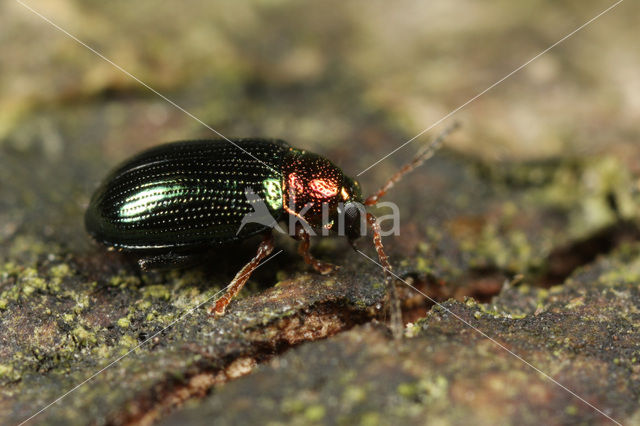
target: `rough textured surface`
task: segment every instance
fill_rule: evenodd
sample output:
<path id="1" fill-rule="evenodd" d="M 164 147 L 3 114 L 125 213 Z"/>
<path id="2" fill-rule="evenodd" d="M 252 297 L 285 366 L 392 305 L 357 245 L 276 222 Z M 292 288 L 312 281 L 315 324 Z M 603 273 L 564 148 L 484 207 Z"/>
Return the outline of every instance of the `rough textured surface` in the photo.
<path id="1" fill-rule="evenodd" d="M 82 215 L 92 191 L 109 168 L 140 149 L 169 140 L 212 137 L 211 132 L 41 20 L 14 1 L 0 5 L 0 76 L 0 424 L 18 423 L 121 357 L 126 356 L 33 420 L 51 424 L 194 423 L 210 417 L 225 423 L 273 420 L 288 423 L 424 423 L 462 424 L 471 420 L 481 423 L 607 423 L 600 415 L 456 319 L 455 313 L 623 423 L 640 423 L 638 370 L 640 255 L 638 221 L 640 202 L 637 119 L 640 55 L 635 47 L 637 3 L 627 2 L 460 112 L 464 126 L 437 156 L 388 194 L 402 212 L 400 236 L 384 239 L 397 274 L 451 311 L 445 310 L 399 283 L 408 335 L 400 345 L 387 337 L 381 271 L 339 239 L 314 240 L 314 254 L 343 267 L 335 276 L 310 274 L 287 237 L 276 240 L 284 251 L 259 269 L 225 318 L 212 322 L 206 315 L 207 302 L 255 252 L 256 241 L 203 257 L 205 265 L 188 270 L 140 273 L 132 261 L 93 245 L 82 230 Z M 497 1 L 487 5 L 442 1 L 390 9 L 386 2 L 314 4 L 272 1 L 218 5 L 188 2 L 176 9 L 149 1 L 93 3 L 58 0 L 28 3 L 226 135 L 276 137 L 327 156 L 353 176 L 605 8 L 600 2 Z M 427 139 L 418 140 L 360 177 L 365 193 L 372 191 Z M 370 241 L 362 240 L 359 246 L 373 256 Z"/>
<path id="2" fill-rule="evenodd" d="M 408 329 L 409 338 L 395 345 L 385 329 L 368 323 L 321 343 L 303 345 L 261 367 L 252 375 L 214 390 L 212 395 L 196 406 L 173 415 L 163 424 L 200 424 L 203 418 L 214 419 L 219 424 L 259 423 L 264 418 L 288 424 L 326 423 L 351 424 L 465 424 L 472 418 L 474 424 L 605 424 L 607 419 L 477 332 L 480 330 L 610 415 L 628 424 L 638 422 L 637 399 L 640 388 L 640 350 L 639 311 L 640 244 L 622 247 L 615 255 L 576 272 L 564 285 L 545 289 L 535 289 L 525 285 L 506 289 L 487 306 L 473 301 L 444 303 Z M 611 270 L 625 270 L 622 275 Z"/>

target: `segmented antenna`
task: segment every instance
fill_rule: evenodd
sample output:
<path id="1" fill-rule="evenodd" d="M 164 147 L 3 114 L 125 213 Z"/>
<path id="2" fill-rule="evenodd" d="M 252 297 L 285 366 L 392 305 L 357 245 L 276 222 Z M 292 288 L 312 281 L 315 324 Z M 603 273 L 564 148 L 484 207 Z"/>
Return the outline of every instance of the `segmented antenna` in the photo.
<path id="1" fill-rule="evenodd" d="M 365 200 L 364 205 L 370 206 L 375 205 L 382 196 L 407 174 L 424 163 L 428 159 L 433 156 L 436 151 L 441 147 L 446 137 L 461 126 L 459 122 L 455 122 L 450 126 L 448 127 L 436 137 L 433 141 L 418 152 L 410 162 L 406 164 L 387 181 L 377 192 L 370 196 Z"/>

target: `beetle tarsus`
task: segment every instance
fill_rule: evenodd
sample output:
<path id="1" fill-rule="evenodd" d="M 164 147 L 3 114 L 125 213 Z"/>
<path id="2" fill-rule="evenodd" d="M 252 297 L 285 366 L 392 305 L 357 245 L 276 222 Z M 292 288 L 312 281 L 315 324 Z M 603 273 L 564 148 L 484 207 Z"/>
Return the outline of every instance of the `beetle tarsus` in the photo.
<path id="1" fill-rule="evenodd" d="M 323 275 L 329 274 L 339 269 L 338 266 L 330 263 L 321 261 L 313 257 L 310 251 L 310 234 L 300 227 L 297 232 L 297 238 L 300 239 L 300 243 L 298 247 L 298 251 L 301 256 L 303 256 L 305 263 L 311 266 L 314 270 Z"/>
<path id="2" fill-rule="evenodd" d="M 226 307 L 242 288 L 248 280 L 251 275 L 263 259 L 267 257 L 274 250 L 273 236 L 271 232 L 264 235 L 265 236 L 258 248 L 256 256 L 246 265 L 239 271 L 231 282 L 225 294 L 216 301 L 214 305 L 209 308 L 209 317 L 219 317 L 224 315 Z"/>

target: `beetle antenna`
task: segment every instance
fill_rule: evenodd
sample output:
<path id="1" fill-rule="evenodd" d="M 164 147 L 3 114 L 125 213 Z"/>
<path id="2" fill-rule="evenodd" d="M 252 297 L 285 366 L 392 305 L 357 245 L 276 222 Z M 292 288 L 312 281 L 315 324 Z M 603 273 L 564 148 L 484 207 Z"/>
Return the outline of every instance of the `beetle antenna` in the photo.
<path id="1" fill-rule="evenodd" d="M 381 238 L 380 226 L 377 222 L 376 217 L 370 213 L 366 214 L 367 223 L 371 229 L 373 234 L 373 241 L 379 260 L 385 271 L 385 286 L 389 297 L 390 327 L 394 338 L 399 339 L 403 336 L 403 331 L 404 327 L 401 308 L 394 279 L 391 273 L 391 266 L 385 253 Z"/>
<path id="2" fill-rule="evenodd" d="M 407 174 L 424 163 L 428 159 L 433 156 L 436 151 L 441 147 L 446 137 L 451 133 L 460 127 L 460 123 L 456 121 L 439 134 L 433 141 L 418 152 L 411 161 L 407 163 L 386 182 L 377 192 L 370 196 L 365 200 L 364 205 L 370 206 L 375 205 L 382 196 Z"/>

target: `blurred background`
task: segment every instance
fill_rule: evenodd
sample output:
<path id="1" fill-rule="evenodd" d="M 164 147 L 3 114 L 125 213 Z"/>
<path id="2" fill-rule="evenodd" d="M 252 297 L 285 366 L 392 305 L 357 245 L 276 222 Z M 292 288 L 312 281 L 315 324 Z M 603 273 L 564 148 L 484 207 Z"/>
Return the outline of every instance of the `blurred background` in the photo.
<path id="1" fill-rule="evenodd" d="M 188 1 L 178 4 L 54 0 L 28 3 L 48 18 L 224 134 L 231 136 L 263 135 L 284 138 L 296 145 L 320 151 L 337 143 L 356 155 L 356 169 L 364 168 L 390 150 L 432 124 L 612 4 L 604 1 L 495 1 L 481 4 L 470 1 L 409 2 L 391 7 L 385 2 L 327 2 L 312 4 L 274 0 L 234 3 Z M 458 150 L 491 158 L 545 157 L 567 152 L 584 153 L 611 151 L 627 159 L 637 136 L 636 120 L 640 112 L 639 51 L 637 47 L 637 2 L 624 3 L 520 71 L 456 115 L 466 126 L 452 144 Z M 118 160 L 141 147 L 172 139 L 213 136 L 211 132 L 14 1 L 2 3 L 2 57 L 0 137 L 4 144 L 24 151 L 41 140 L 50 153 L 62 155 L 75 139 L 102 146 L 106 161 Z M 95 128 L 91 135 L 60 133 L 75 120 Z M 381 139 L 376 151 L 355 148 L 374 138 Z M 416 150 L 418 141 L 406 150 Z"/>
<path id="2" fill-rule="evenodd" d="M 169 309 L 166 317 L 143 321 L 143 313 L 134 328 L 112 330 L 109 320 L 98 319 L 108 310 L 114 294 L 97 302 L 91 293 L 70 298 L 82 306 L 71 320 L 48 334 L 50 340 L 28 340 L 48 315 L 40 305 L 25 305 L 33 278 L 42 275 L 47 283 L 52 269 L 67 262 L 74 278 L 65 277 L 82 289 L 83 281 L 98 281 L 98 289 L 118 282 L 140 282 L 130 264 L 110 257 L 92 246 L 82 227 L 82 215 L 92 191 L 110 168 L 139 150 L 171 140 L 218 137 L 210 130 L 46 21 L 46 18 L 227 137 L 279 137 L 298 147 L 327 156 L 352 177 L 444 117 L 615 3 L 601 0 L 434 0 L 393 3 L 383 1 L 294 2 L 289 0 L 256 0 L 251 2 L 197 2 L 38 0 L 0 2 L 0 314 L 5 328 L 0 334 L 0 380 L 15 382 L 28 373 L 47 371 L 37 354 L 49 354 L 47 359 L 74 360 L 82 352 L 84 361 L 66 385 L 72 385 L 101 363 L 90 358 L 96 354 L 107 357 L 133 345 L 124 339 L 140 329 L 164 326 L 189 303 L 173 297 L 193 285 L 193 294 L 211 295 L 200 274 L 184 280 L 178 275 L 145 278 L 157 285 L 166 285 L 172 297 L 152 299 L 154 309 Z M 576 269 L 638 234 L 636 224 L 640 190 L 640 3 L 626 0 L 358 178 L 369 193 L 455 118 L 464 127 L 448 140 L 440 160 L 440 154 L 392 193 L 403 212 L 402 237 L 388 243 L 399 267 L 438 300 L 473 296 L 486 302 L 501 290 L 504 281 L 523 274 L 527 283 L 540 288 L 560 283 Z M 350 249 L 327 241 L 317 243 L 322 256 L 338 263 L 359 263 Z M 90 407 L 98 422 L 122 418 L 113 415 L 124 405 L 77 401 L 76 407 Z M 266 285 L 291 276 L 305 267 L 287 271 L 283 260 L 272 271 L 256 275 Z M 25 397 L 24 407 L 14 410 L 14 421 L 61 389 Z M 124 316 L 128 304 L 147 294 L 144 286 L 116 284 L 127 288 L 119 309 Z M 420 319 L 432 305 L 421 301 L 406 302 L 405 321 Z M 79 323 L 91 334 L 53 344 Z M 513 302 L 510 308 L 531 314 L 542 301 Z M 496 404 L 479 402 L 488 418 L 503 421 Z M 15 393 L 5 394 L 5 407 L 15 406 Z M 218 283 L 225 282 L 236 266 L 228 267 Z M 53 287 L 38 290 L 56 299 Z"/>

